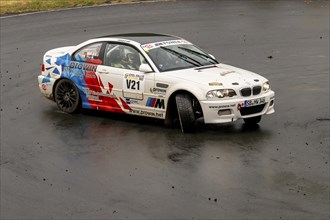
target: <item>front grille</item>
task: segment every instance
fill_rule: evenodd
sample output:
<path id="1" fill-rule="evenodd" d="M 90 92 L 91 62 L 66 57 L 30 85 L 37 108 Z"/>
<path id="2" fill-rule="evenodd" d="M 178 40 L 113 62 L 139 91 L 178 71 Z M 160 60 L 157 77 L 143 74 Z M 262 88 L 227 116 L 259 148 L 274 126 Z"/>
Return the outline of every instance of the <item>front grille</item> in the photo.
<path id="1" fill-rule="evenodd" d="M 252 91 L 251 88 L 244 88 L 240 90 L 241 96 L 245 97 L 250 96 L 252 95 L 250 94 L 257 95 L 261 92 L 261 86 L 256 86 L 252 88 Z"/>
<path id="2" fill-rule="evenodd" d="M 253 114 L 259 113 L 264 109 L 265 105 L 266 104 L 262 104 L 262 105 L 253 106 L 251 107 L 247 107 L 241 108 L 240 112 L 242 116 Z"/>
<path id="3" fill-rule="evenodd" d="M 261 86 L 257 86 L 253 87 L 253 95 L 258 95 L 261 91 Z"/>
<path id="4" fill-rule="evenodd" d="M 244 88 L 240 90 L 241 95 L 244 96 L 250 96 L 251 94 L 251 88 Z"/>

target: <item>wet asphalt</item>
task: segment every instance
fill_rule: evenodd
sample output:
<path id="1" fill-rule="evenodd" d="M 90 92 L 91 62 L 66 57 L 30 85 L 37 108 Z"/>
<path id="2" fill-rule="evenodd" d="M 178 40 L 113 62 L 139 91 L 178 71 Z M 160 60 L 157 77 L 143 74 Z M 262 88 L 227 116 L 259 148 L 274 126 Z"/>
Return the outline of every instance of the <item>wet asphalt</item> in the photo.
<path id="1" fill-rule="evenodd" d="M 1 211 L 1 219 L 215 219 L 329 219 L 329 6 L 329 1 L 179 1 L 172 2 L 109 6 L 42 13 L 1 19 Z M 64 114 L 57 109 L 56 104 L 42 97 L 37 84 L 43 54 L 49 49 L 76 44 L 93 37 L 126 32 L 157 32 L 173 34 L 184 37 L 212 54 L 222 62 L 257 72 L 270 80 L 271 86 L 276 93 L 275 114 L 263 117 L 260 125 L 252 128 L 245 127 L 242 121 L 220 125 L 201 125 L 197 134 L 182 134 L 179 129 L 166 129 L 160 121 L 137 117 L 127 117 L 111 113 L 85 111 L 75 115 Z"/>

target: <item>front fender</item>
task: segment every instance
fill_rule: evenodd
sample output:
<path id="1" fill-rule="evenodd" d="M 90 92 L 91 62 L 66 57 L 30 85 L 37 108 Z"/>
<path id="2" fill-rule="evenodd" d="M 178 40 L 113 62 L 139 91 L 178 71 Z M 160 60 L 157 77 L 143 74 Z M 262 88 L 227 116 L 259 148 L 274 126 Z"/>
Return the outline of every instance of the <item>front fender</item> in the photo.
<path id="1" fill-rule="evenodd" d="M 198 99 L 196 100 L 204 100 L 205 98 L 206 93 L 206 89 L 197 84 L 192 85 L 192 84 L 190 81 L 189 83 L 183 82 L 184 83 L 180 83 L 176 84 L 168 89 L 166 100 L 168 101 L 171 96 L 176 93 L 180 91 L 185 91 L 189 93 L 190 93 Z"/>

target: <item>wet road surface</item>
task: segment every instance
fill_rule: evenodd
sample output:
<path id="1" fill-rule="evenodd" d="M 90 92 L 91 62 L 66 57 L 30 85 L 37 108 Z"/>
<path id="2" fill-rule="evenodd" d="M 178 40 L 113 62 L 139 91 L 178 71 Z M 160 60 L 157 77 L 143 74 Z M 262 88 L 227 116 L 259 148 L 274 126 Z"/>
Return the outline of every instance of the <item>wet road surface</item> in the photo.
<path id="1" fill-rule="evenodd" d="M 329 219 L 329 1 L 238 1 L 185 1 L 88 8 L 38 14 L 1 19 L 1 219 L 28 219 L 100 219 L 104 218 L 123 219 L 173 219 Z M 259 127 L 246 128 L 241 121 L 223 125 L 201 125 L 198 134 L 182 134 L 179 129 L 166 129 L 160 121 L 136 117 L 125 117 L 114 114 L 87 111 L 76 115 L 68 115 L 57 110 L 56 104 L 42 97 L 37 85 L 42 57 L 46 50 L 58 47 L 77 44 L 92 37 L 124 32 L 162 32 L 182 36 L 214 55 L 223 62 L 259 73 L 270 80 L 272 88 L 276 93 L 276 114 L 263 117 Z"/>

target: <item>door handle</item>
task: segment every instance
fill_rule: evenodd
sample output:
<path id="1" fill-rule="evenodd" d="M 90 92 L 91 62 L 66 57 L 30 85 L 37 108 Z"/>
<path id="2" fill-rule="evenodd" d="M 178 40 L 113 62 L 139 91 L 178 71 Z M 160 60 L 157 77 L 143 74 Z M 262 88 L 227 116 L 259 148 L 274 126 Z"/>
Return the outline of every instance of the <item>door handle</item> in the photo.
<path id="1" fill-rule="evenodd" d="M 105 70 L 104 69 L 97 71 L 99 74 L 104 74 L 109 73 Z"/>

